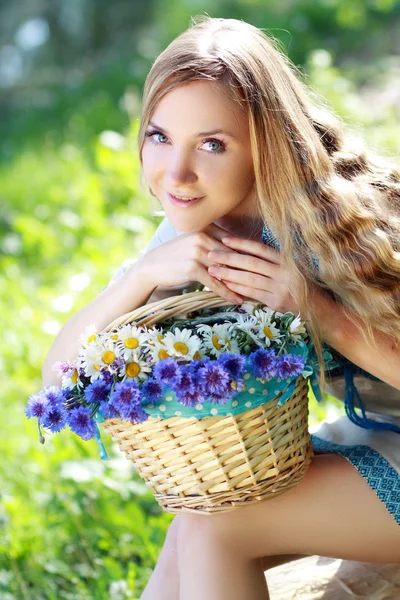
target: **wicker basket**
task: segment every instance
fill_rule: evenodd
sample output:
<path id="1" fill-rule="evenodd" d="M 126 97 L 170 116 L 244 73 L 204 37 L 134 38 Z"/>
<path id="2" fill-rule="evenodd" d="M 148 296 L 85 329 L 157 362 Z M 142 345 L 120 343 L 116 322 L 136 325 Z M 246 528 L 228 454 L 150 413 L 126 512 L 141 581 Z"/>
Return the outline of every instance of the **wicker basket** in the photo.
<path id="1" fill-rule="evenodd" d="M 156 500 L 166 512 L 177 514 L 182 512 L 213 513 L 229 510 L 274 497 L 297 485 L 304 476 L 313 455 L 308 428 L 308 383 L 301 375 L 297 381 L 293 395 L 278 409 L 279 396 L 256 407 L 231 416 L 212 416 L 201 418 L 149 418 L 143 423 L 133 424 L 117 418 L 105 420 L 101 425 L 134 465 L 140 475 L 152 489 Z M 213 292 L 198 291 L 184 295 L 148 304 L 113 321 L 104 331 L 108 332 L 116 327 L 134 322 L 138 325 L 152 326 L 168 317 L 189 314 L 201 309 L 223 306 L 229 303 Z"/>

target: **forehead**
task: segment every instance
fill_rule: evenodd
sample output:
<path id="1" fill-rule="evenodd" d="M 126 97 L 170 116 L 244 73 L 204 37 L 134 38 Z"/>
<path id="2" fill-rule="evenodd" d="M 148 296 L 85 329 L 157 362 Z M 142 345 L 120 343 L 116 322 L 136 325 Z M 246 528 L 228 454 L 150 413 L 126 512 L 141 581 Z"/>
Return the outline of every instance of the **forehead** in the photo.
<path id="1" fill-rule="evenodd" d="M 230 131 L 237 137 L 248 136 L 248 120 L 246 111 L 234 97 L 232 92 L 227 85 L 219 81 L 212 81 L 198 80 L 178 87 L 172 90 L 158 102 L 152 115 L 151 121 L 166 129 L 179 133 L 184 131 L 188 133 L 218 129 Z"/>

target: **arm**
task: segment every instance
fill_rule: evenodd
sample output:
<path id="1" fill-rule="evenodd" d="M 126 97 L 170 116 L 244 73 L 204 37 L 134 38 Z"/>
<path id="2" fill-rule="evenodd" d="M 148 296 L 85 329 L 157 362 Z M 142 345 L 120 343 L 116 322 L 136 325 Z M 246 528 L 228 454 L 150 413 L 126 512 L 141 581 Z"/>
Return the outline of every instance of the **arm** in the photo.
<path id="1" fill-rule="evenodd" d="M 42 370 L 43 385 L 61 385 L 61 380 L 51 368 L 54 363 L 61 360 L 67 360 L 74 361 L 80 349 L 80 337 L 88 325 L 94 324 L 97 331 L 101 331 L 110 323 L 118 317 L 148 303 L 164 299 L 168 297 L 182 294 L 183 290 L 194 291 L 204 286 L 197 282 L 189 282 L 173 286 L 156 286 L 149 275 L 141 260 L 147 253 L 181 234 L 164 218 L 146 249 L 139 253 L 139 260 L 125 262 L 106 288 L 92 301 L 69 319 L 57 336 L 47 355 Z"/>
<path id="2" fill-rule="evenodd" d="M 363 369 L 395 388 L 400 390 L 400 345 L 396 346 L 391 338 L 378 330 L 374 330 L 375 346 L 367 344 L 356 326 L 356 322 L 362 323 L 360 317 L 354 314 L 351 319 L 345 314 L 344 309 L 321 290 L 315 289 L 310 299 L 313 303 L 313 307 L 319 322 L 322 332 L 325 341 L 344 356 Z"/>
<path id="3" fill-rule="evenodd" d="M 130 267 L 126 272 L 113 282 L 93 300 L 69 319 L 58 334 L 47 355 L 42 370 L 43 385 L 61 385 L 61 380 L 52 369 L 52 365 L 58 360 L 75 360 L 80 346 L 80 336 L 88 325 L 94 324 L 98 332 L 103 329 L 116 318 L 131 311 L 147 302 L 154 288 L 147 279 L 146 274 L 139 260 Z"/>
<path id="4" fill-rule="evenodd" d="M 226 247 L 225 251 L 210 252 L 209 256 L 213 262 L 219 263 L 219 267 L 213 266 L 208 269 L 213 276 L 221 277 L 227 287 L 243 296 L 262 302 L 274 310 L 298 312 L 297 303 L 290 293 L 289 279 L 290 275 L 281 265 L 279 251 L 258 242 L 230 236 L 222 240 Z M 324 340 L 341 354 L 366 371 L 397 389 L 400 389 L 400 345 L 396 346 L 393 341 L 379 331 L 375 331 L 375 345 L 367 344 L 356 326 L 357 319 L 362 325 L 361 318 L 355 315 L 350 318 L 345 314 L 344 309 L 327 295 L 320 287 L 314 286 L 309 299 L 320 326 Z"/>

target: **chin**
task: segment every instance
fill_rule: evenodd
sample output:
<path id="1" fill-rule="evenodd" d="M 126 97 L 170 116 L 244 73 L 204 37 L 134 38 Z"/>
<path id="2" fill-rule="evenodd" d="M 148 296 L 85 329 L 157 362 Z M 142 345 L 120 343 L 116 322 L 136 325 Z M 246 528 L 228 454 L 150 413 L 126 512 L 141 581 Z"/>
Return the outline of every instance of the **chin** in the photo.
<path id="1" fill-rule="evenodd" d="M 195 233 L 199 231 L 212 224 L 212 221 L 207 221 L 194 218 L 192 219 L 178 219 L 173 216 L 166 213 L 166 216 L 169 222 L 179 231 L 190 234 L 191 233 Z"/>

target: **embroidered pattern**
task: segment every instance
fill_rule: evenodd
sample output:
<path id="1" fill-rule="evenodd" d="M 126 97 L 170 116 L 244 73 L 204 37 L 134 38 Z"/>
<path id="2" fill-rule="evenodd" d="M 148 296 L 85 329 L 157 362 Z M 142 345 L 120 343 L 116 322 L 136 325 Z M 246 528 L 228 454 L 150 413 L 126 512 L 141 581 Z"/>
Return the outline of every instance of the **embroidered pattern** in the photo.
<path id="1" fill-rule="evenodd" d="M 394 517 L 398 525 L 400 525 L 400 476 L 390 464 L 375 450 L 367 446 L 363 445 L 346 446 L 326 441 L 315 435 L 311 435 L 313 449 L 318 452 L 329 452 L 341 455 L 352 463 L 373 490 L 378 497 L 385 505 L 390 514 Z"/>

